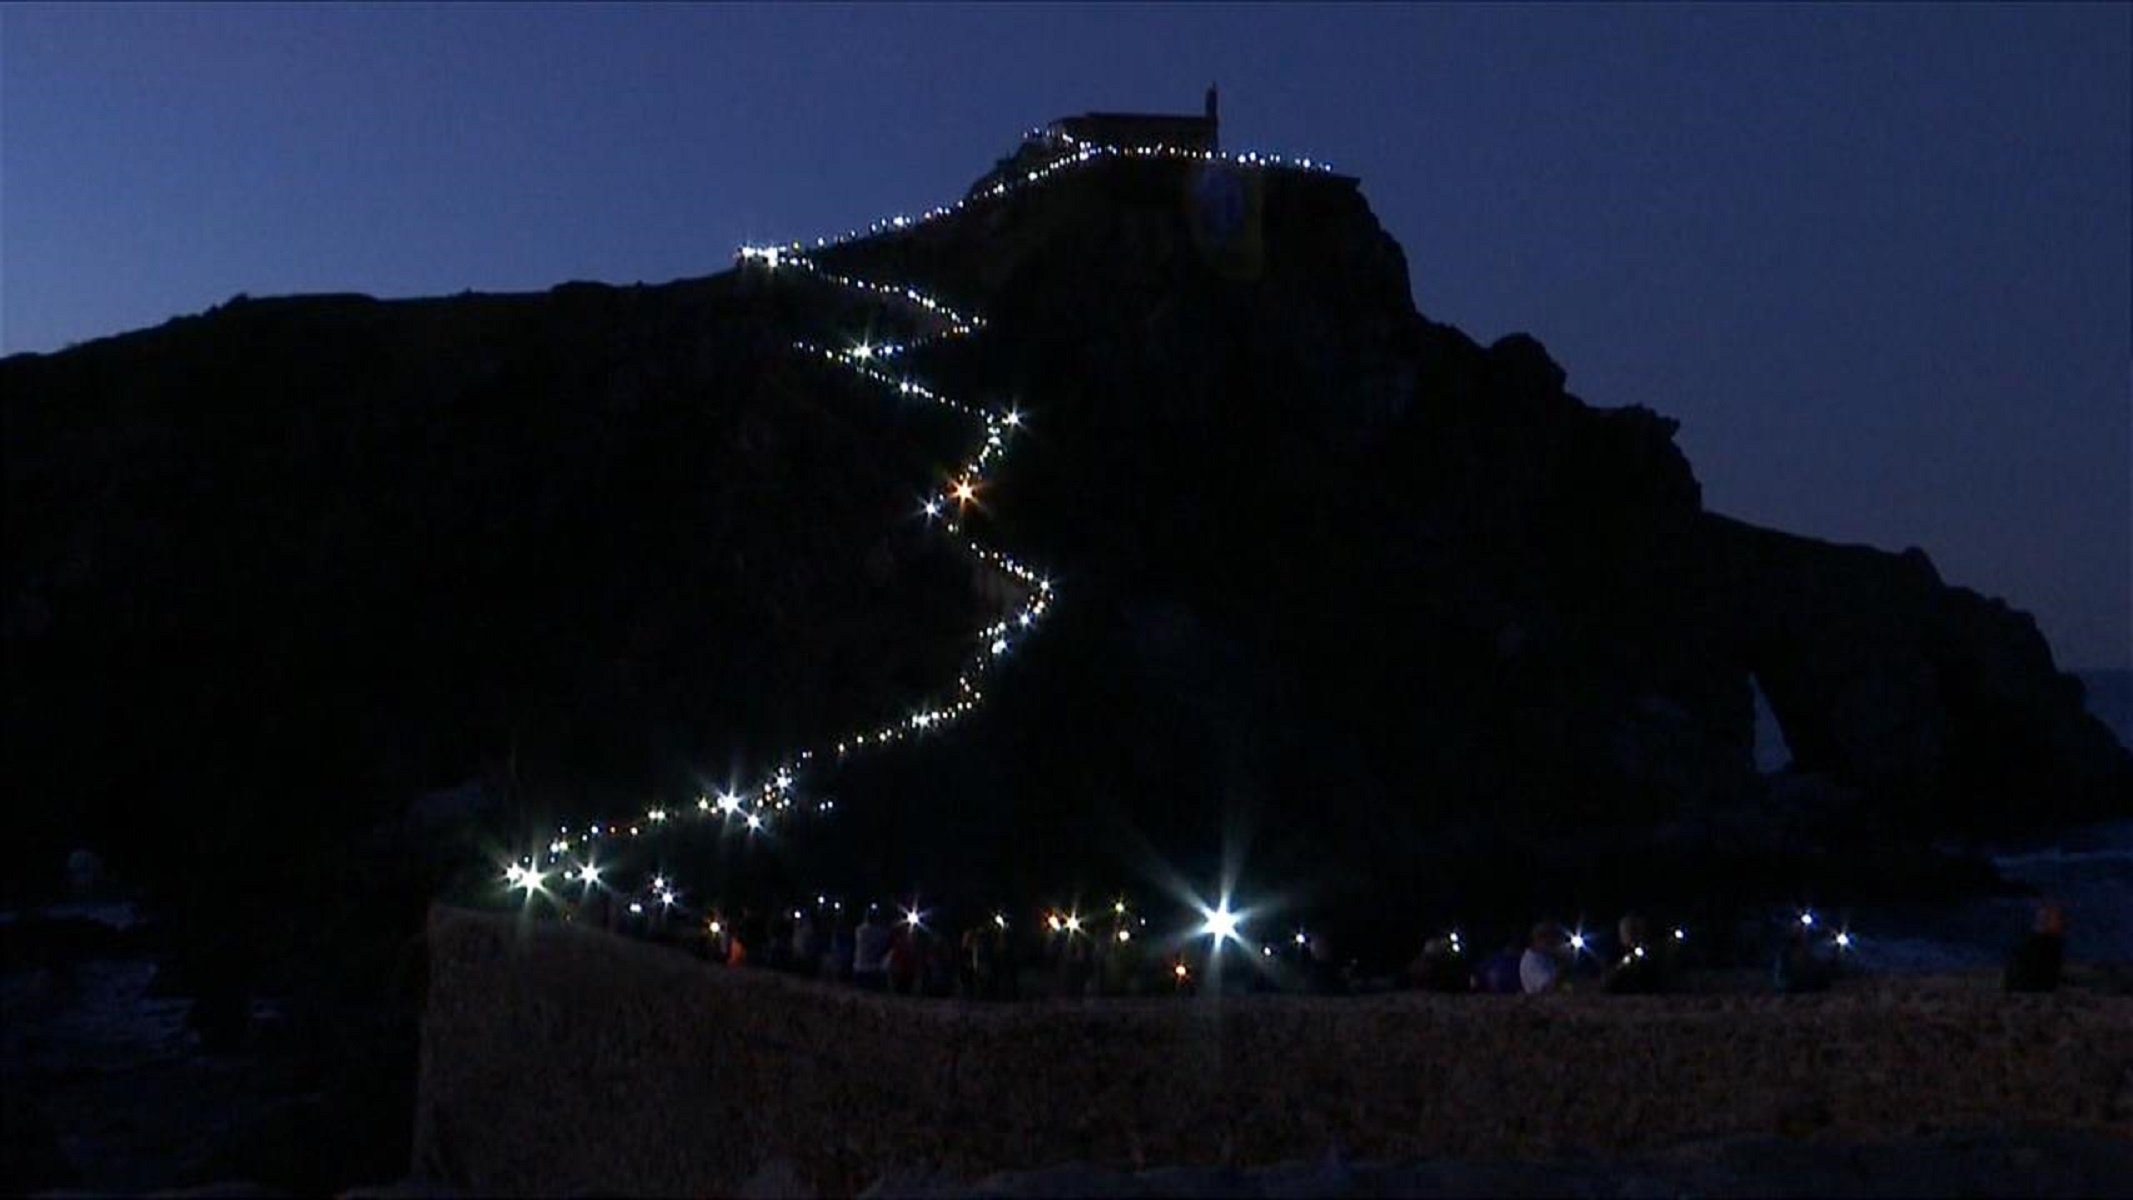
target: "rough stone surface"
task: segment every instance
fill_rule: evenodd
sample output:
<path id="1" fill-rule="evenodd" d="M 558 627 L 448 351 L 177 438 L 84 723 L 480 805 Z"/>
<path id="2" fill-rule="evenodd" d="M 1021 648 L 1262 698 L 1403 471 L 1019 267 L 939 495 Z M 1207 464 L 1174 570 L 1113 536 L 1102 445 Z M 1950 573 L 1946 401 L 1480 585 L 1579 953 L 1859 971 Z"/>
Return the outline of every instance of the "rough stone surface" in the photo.
<path id="1" fill-rule="evenodd" d="M 1918 1139 L 1977 1130 L 2053 1130 L 2121 1140 L 2133 1136 L 2122 1095 L 2133 1056 L 2133 999 L 2091 993 L 2009 998 L 1977 986 L 1884 988 L 1819 996 L 1237 998 L 975 1006 L 866 995 L 764 973 L 715 969 L 668 951 L 564 926 L 440 908 L 431 914 L 432 988 L 424 1023 L 414 1171 L 473 1193 L 666 1194 L 800 1188 L 822 1193 L 958 1187 L 1019 1170 L 998 1194 L 1046 1194 L 1061 1179 L 1098 1194 L 1238 1194 L 1250 1167 L 1258 1194 L 1340 1194 L 1409 1189 L 1449 1194 L 1564 1191 L 1579 1157 L 1632 1160 L 1691 1143 L 1717 1145 L 1715 1166 L 1677 1163 L 1652 1177 L 1742 1194 L 1761 1160 L 1799 1142 L 1897 1146 L 1844 1161 L 1808 1156 L 1804 1190 L 1885 1194 L 1938 1160 Z M 1041 1164 L 1083 1164 L 1096 1174 L 1027 1175 Z M 1941 1163 L 1928 1190 L 1960 1186 L 1960 1172 Z M 1439 1159 L 1468 1163 L 1454 1180 L 1431 1175 Z"/>

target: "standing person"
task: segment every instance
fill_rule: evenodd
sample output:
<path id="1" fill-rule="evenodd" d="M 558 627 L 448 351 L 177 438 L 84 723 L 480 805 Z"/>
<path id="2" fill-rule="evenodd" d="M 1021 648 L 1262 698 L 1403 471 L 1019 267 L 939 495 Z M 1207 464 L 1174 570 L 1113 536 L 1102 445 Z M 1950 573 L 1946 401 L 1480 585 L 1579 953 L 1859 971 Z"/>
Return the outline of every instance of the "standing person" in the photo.
<path id="1" fill-rule="evenodd" d="M 1474 990 L 1475 982 L 1468 970 L 1466 962 L 1459 948 L 1449 937 L 1440 936 L 1427 939 L 1420 957 L 1409 970 L 1414 984 L 1425 991 L 1446 994 L 1459 994 Z"/>
<path id="2" fill-rule="evenodd" d="M 1517 995 L 1523 990 L 1519 972 L 1522 950 L 1515 941 L 1511 941 L 1482 961 L 1475 973 L 1476 988 L 1485 994 L 1500 995 Z"/>
<path id="3" fill-rule="evenodd" d="M 1620 956 L 1606 971 L 1602 979 L 1602 991 L 1611 994 L 1655 994 L 1665 990 L 1664 968 L 1658 947 L 1651 943 L 1648 926 L 1643 917 L 1635 914 L 1623 916 L 1618 924 Z"/>
<path id="4" fill-rule="evenodd" d="M 2004 987 L 2007 992 L 2049 993 L 2056 990 L 2061 980 L 2067 923 L 2065 911 L 2058 903 L 2046 902 L 2036 909 L 2033 931 L 2016 947 L 2005 968 Z"/>
<path id="5" fill-rule="evenodd" d="M 1519 961 L 1519 976 L 1522 991 L 1526 994 L 1538 994 L 1562 990 L 1569 974 L 1567 956 L 1569 940 L 1559 924 L 1543 922 L 1534 926 L 1526 949 Z"/>
<path id="6" fill-rule="evenodd" d="M 1777 956 L 1773 969 L 1773 980 L 1778 991 L 1785 994 L 1801 994 L 1828 991 L 1834 981 L 1835 966 L 1817 951 L 1810 926 L 1804 923 L 1793 923 L 1786 943 Z"/>
<path id="7" fill-rule="evenodd" d="M 1090 939 L 1076 932 L 1069 932 L 1061 949 L 1058 967 L 1059 994 L 1076 999 L 1086 996 L 1093 969 Z"/>
<path id="8" fill-rule="evenodd" d="M 914 926 L 907 921 L 894 925 L 890 938 L 889 947 L 884 959 L 884 968 L 889 992 L 900 995 L 913 995 L 918 968 Z"/>
<path id="9" fill-rule="evenodd" d="M 797 974 L 810 977 L 816 975 L 820 967 L 820 948 L 818 944 L 818 930 L 816 920 L 812 914 L 802 913 L 792 930 L 791 941 L 791 969 Z"/>
<path id="10" fill-rule="evenodd" d="M 882 991 L 886 986 L 886 960 L 890 948 L 891 932 L 879 918 L 871 905 L 854 936 L 853 982 L 863 990 Z"/>
<path id="11" fill-rule="evenodd" d="M 829 947 L 823 970 L 824 978 L 834 983 L 846 983 L 851 980 L 854 960 L 854 932 L 848 918 L 839 912 L 835 919 L 829 941 Z"/>

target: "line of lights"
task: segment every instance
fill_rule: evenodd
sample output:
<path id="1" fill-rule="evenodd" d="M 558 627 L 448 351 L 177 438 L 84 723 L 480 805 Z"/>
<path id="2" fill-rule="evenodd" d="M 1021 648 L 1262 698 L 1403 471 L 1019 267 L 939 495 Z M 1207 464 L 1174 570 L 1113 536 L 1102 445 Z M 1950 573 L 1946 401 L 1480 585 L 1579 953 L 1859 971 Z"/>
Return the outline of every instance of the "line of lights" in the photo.
<path id="1" fill-rule="evenodd" d="M 982 332 L 985 320 L 910 285 L 861 279 L 825 269 L 796 241 L 783 245 L 747 245 L 737 251 L 738 265 L 774 276 L 806 275 L 876 303 L 900 306 L 926 329 L 911 339 L 833 349 L 796 341 L 794 350 L 847 370 L 902 397 L 923 400 L 980 421 L 983 436 L 970 454 L 920 506 L 920 514 L 974 560 L 1020 584 L 1021 595 L 1002 619 L 982 629 L 950 697 L 920 702 L 901 718 L 839 736 L 785 757 L 757 784 L 696 796 L 693 808 L 652 807 L 626 818 L 560 826 L 546 845 L 545 863 L 527 854 L 505 868 L 504 883 L 527 901 L 546 893 L 552 876 L 590 892 L 609 887 L 596 860 L 598 846 L 608 839 L 637 839 L 691 819 L 750 836 L 767 833 L 772 819 L 792 811 L 834 812 L 836 800 L 826 797 L 810 806 L 798 796 L 798 774 L 818 757 L 842 756 L 923 735 L 970 713 L 986 696 L 980 684 L 1051 609 L 1055 596 L 1047 576 L 965 533 L 963 516 L 973 507 L 982 508 L 981 493 L 1026 419 L 1018 408 L 987 409 L 947 396 L 892 366 L 920 347 Z M 816 238 L 813 249 L 827 249 L 872 236 L 909 231 L 1108 159 L 1216 162 L 1256 170 L 1331 171 L 1324 162 L 1255 153 L 1233 154 L 1168 144 L 1133 146 L 1096 145 L 1054 130 L 1033 132 L 1058 151 L 1050 160 L 915 217 L 899 214 L 835 238 Z M 1240 915 L 1229 911 L 1226 897 L 1216 908 L 1203 910 L 1203 933 L 1212 934 L 1214 950 L 1237 938 Z M 655 875 L 650 891 L 665 911 L 680 906 L 682 890 L 664 875 Z M 1134 937 L 1122 899 L 1116 909 L 1115 938 L 1123 944 Z M 1080 916 L 1056 914 L 1064 934 L 1079 933 Z M 905 914 L 914 926 L 924 914 L 914 901 Z M 994 924 L 1005 930 L 1006 914 L 995 912 Z M 642 914 L 643 902 L 632 899 L 629 911 Z M 1181 959 L 1178 980 L 1188 978 Z"/>
<path id="2" fill-rule="evenodd" d="M 779 246 L 745 246 L 742 255 L 773 268 L 800 262 L 807 251 L 829 249 L 869 237 L 906 232 L 958 214 L 977 203 L 998 199 L 1049 180 L 1061 174 L 1109 158 L 1217 163 L 1257 170 L 1292 170 L 1331 174 L 1332 166 L 1322 160 L 1249 152 L 1235 154 L 1193 147 L 1162 144 L 1139 146 L 1099 145 L 1062 133 L 1055 135 L 1068 151 L 1046 163 L 1028 168 L 1017 177 L 1002 179 L 956 202 L 931 208 L 915 217 L 899 214 L 872 222 L 864 229 L 853 229 L 835 237 L 816 237 L 811 247 L 798 240 Z"/>

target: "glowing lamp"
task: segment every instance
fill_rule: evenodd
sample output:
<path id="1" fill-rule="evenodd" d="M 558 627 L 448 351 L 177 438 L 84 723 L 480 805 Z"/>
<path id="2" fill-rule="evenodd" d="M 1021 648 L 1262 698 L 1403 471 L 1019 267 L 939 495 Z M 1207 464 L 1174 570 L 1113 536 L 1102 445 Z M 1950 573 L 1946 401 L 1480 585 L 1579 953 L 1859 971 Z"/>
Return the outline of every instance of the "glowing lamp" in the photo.
<path id="1" fill-rule="evenodd" d="M 1211 936 L 1218 948 L 1225 942 L 1236 938 L 1238 927 L 1238 915 L 1230 910 L 1225 900 L 1214 909 L 1204 909 L 1201 933 Z"/>
<path id="2" fill-rule="evenodd" d="M 1685 930 L 1677 926 L 1672 933 L 1673 938 L 1678 942 L 1685 941 Z"/>
<path id="3" fill-rule="evenodd" d="M 751 831 L 756 831 L 761 829 L 764 824 L 760 815 L 756 813 L 748 813 L 746 820 L 747 828 Z"/>
<path id="4" fill-rule="evenodd" d="M 1131 930 L 1121 928 L 1117 932 L 1116 937 L 1118 942 L 1123 943 L 1131 942 Z"/>
<path id="5" fill-rule="evenodd" d="M 1570 943 L 1573 949 L 1581 951 L 1586 948 L 1586 940 L 1581 931 L 1571 934 Z"/>
<path id="6" fill-rule="evenodd" d="M 643 906 L 640 902 L 632 901 L 629 905 L 629 911 L 633 914 L 642 914 L 643 910 Z"/>
<path id="7" fill-rule="evenodd" d="M 1173 971 L 1175 978 L 1181 981 L 1187 978 L 1189 974 L 1188 967 L 1182 962 L 1174 964 Z"/>
<path id="8" fill-rule="evenodd" d="M 1835 944 L 1841 949 L 1849 948 L 1852 940 L 1848 932 L 1841 931 L 1834 937 Z"/>
<path id="9" fill-rule="evenodd" d="M 995 925 L 1001 929 L 1005 929 L 1007 924 L 1006 920 L 1003 914 L 995 913 L 992 918 Z"/>
<path id="10" fill-rule="evenodd" d="M 1815 916 L 1811 911 L 1807 911 L 1800 914 L 1799 918 L 1799 922 L 1803 928 L 1812 928 L 1815 923 Z"/>
<path id="11" fill-rule="evenodd" d="M 1071 914 L 1066 918 L 1065 925 L 1066 930 L 1073 933 L 1078 933 L 1082 931 L 1082 923 L 1077 914 Z"/>

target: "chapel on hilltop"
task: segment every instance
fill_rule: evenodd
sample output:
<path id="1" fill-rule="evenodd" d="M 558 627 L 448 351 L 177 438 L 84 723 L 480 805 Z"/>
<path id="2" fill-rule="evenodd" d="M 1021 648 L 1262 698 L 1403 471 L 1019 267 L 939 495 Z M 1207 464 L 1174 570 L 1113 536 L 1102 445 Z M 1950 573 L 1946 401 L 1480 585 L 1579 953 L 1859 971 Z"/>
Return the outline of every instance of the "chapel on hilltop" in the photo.
<path id="1" fill-rule="evenodd" d="M 1015 179 L 1072 154 L 1084 144 L 1118 147 L 1168 147 L 1212 152 L 1220 149 L 1217 89 L 1211 85 L 1205 93 L 1203 115 L 1095 112 L 1060 118 L 1028 133 L 1013 155 L 998 160 L 994 168 L 970 187 L 973 196 L 1002 181 Z"/>

